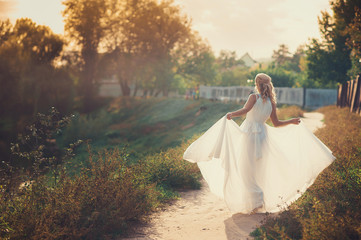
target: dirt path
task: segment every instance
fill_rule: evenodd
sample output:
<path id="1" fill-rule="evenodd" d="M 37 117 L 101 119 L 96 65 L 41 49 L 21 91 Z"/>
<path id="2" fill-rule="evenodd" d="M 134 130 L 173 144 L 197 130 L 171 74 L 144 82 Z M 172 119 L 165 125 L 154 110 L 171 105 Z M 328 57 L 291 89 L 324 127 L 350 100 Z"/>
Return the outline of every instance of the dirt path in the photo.
<path id="1" fill-rule="evenodd" d="M 150 223 L 138 229 L 137 234 L 127 240 L 231 240 L 252 239 L 249 235 L 264 218 L 266 214 L 254 214 L 250 215 L 240 214 L 236 214 L 232 215 L 227 208 L 223 200 L 218 198 L 210 192 L 206 183 L 202 182 L 202 189 L 189 191 L 181 193 L 181 198 L 168 207 L 163 211 L 155 213 L 151 216 Z M 323 126 L 323 115 L 320 113 L 305 113 L 303 121 L 310 130 L 314 131 Z"/>

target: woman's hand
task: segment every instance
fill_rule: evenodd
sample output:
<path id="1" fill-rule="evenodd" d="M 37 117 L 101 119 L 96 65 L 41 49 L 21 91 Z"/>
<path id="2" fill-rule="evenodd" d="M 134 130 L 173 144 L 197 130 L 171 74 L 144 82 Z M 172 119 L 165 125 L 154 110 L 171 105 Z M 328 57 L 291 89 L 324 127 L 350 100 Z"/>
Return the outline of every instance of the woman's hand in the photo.
<path id="1" fill-rule="evenodd" d="M 232 118 L 232 112 L 229 112 L 229 114 L 228 112 L 226 116 L 228 120 L 231 120 Z"/>
<path id="2" fill-rule="evenodd" d="M 300 118 L 293 118 L 292 120 L 291 118 L 291 123 L 296 125 L 300 124 L 301 121 Z"/>

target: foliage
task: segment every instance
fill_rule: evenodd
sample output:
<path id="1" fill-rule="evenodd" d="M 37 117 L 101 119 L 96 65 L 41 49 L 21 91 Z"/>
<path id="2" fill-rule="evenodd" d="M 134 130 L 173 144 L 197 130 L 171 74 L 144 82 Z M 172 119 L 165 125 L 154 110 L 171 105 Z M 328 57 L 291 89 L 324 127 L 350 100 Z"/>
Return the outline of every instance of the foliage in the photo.
<path id="1" fill-rule="evenodd" d="M 297 75 L 293 72 L 285 69 L 282 67 L 276 67 L 272 65 L 271 65 L 266 68 L 258 68 L 252 71 L 248 75 L 250 79 L 253 79 L 259 72 L 263 72 L 269 75 L 272 79 L 272 80 L 274 87 L 293 87 L 296 83 L 296 79 Z"/>
<path id="2" fill-rule="evenodd" d="M 5 192 L 0 192 L 1 203 L 0 207 L 3 220 L 10 228 L 1 229 L 1 237 L 7 237 L 13 239 L 38 238 L 55 239 L 72 239 L 79 238 L 96 239 L 104 235 L 124 232 L 128 221 L 133 221 L 141 218 L 143 214 L 148 212 L 156 207 L 156 191 L 153 184 L 148 184 L 141 176 L 142 169 L 138 166 L 126 166 L 126 159 L 124 153 L 120 151 L 106 152 L 90 159 L 89 167 L 84 167 L 78 175 L 71 177 L 62 171 L 59 181 L 54 187 L 48 187 L 46 177 L 39 177 L 34 182 L 9 196 Z"/>
<path id="3" fill-rule="evenodd" d="M 361 235 L 360 226 L 359 224 L 361 219 L 360 211 L 361 207 L 361 180 L 361 152 L 360 148 L 361 142 L 361 134 L 360 129 L 361 121 L 360 117 L 350 112 L 346 109 L 339 109 L 334 106 L 330 106 L 319 109 L 319 111 L 325 114 L 325 127 L 317 130 L 316 134 L 333 152 L 337 159 L 329 168 L 325 169 L 303 196 L 291 205 L 287 211 L 275 218 L 269 218 L 254 234 L 265 239 L 359 239 Z"/>
<path id="4" fill-rule="evenodd" d="M 68 37 L 80 46 L 82 62 L 81 67 L 80 82 L 78 89 L 79 94 L 82 98 L 82 104 L 84 112 L 90 112 L 94 103 L 94 98 L 96 95 L 95 81 L 96 83 L 96 70 L 98 67 L 98 49 L 101 42 L 105 35 L 106 30 L 109 26 L 109 18 L 106 17 L 111 14 L 112 9 L 107 0 L 83 0 L 79 1 L 69 0 L 61 2 L 65 5 L 65 9 L 62 14 L 65 18 L 65 31 Z"/>
<path id="5" fill-rule="evenodd" d="M 70 121 L 70 117 L 60 117 L 59 113 L 55 108 L 51 108 L 48 114 L 38 114 L 34 123 L 25 128 L 24 133 L 18 135 L 16 143 L 11 143 L 11 152 L 12 154 L 10 163 L 3 161 L 0 170 L 0 185 L 3 190 L 9 192 L 20 182 L 30 182 L 42 175 L 49 173 L 51 176 L 51 181 L 55 184 L 57 183 L 61 165 L 66 163 L 71 158 L 74 156 L 74 150 L 83 142 L 80 140 L 73 142 L 61 149 L 57 146 L 56 137 L 61 131 Z M 22 175 L 25 171 L 26 175 Z"/>
<path id="6" fill-rule="evenodd" d="M 347 26 L 346 31 L 350 34 L 350 38 L 348 38 L 346 43 L 349 48 L 352 49 L 351 54 L 351 60 L 352 66 L 348 73 L 349 76 L 354 77 L 360 74 L 361 72 L 361 61 L 360 63 L 361 55 L 361 10 L 360 5 L 359 7 L 355 9 L 355 16 L 351 23 Z"/>
<path id="7" fill-rule="evenodd" d="M 4 160 L 8 161 L 10 154 L 8 150 L 11 141 L 13 141 L 17 133 L 24 128 L 27 123 L 32 121 L 38 112 L 45 112 L 52 106 L 56 107 L 61 113 L 68 113 L 72 107 L 73 99 L 73 83 L 71 77 L 65 69 L 57 65 L 63 46 L 63 40 L 60 36 L 53 33 L 49 27 L 38 25 L 29 19 L 18 19 L 13 26 L 9 20 L 0 21 L 0 111 L 1 118 L 0 123 L 0 158 Z"/>
<path id="8" fill-rule="evenodd" d="M 85 140 L 94 139 L 102 136 L 105 132 L 106 127 L 111 124 L 111 117 L 109 113 L 104 110 L 100 110 L 98 113 L 88 114 L 90 115 L 85 114 L 81 115 L 77 113 L 73 115 L 72 120 L 63 131 L 61 139 L 61 145 L 66 145 L 72 142 L 80 139 Z"/>
<path id="9" fill-rule="evenodd" d="M 333 13 L 332 16 L 327 12 L 322 12 L 322 15 L 319 19 L 319 26 L 322 37 L 321 41 L 314 39 L 311 42 L 308 47 L 307 55 L 308 61 L 308 77 L 317 82 L 328 87 L 334 87 L 338 83 L 343 83 L 349 80 L 350 77 L 355 78 L 360 68 L 360 63 L 354 60 L 357 56 L 360 45 L 358 30 L 360 18 L 359 12 L 361 8 L 361 5 L 359 1 L 349 0 L 336 0 L 330 2 Z"/>
<path id="10" fill-rule="evenodd" d="M 186 149 L 192 141 L 196 140 L 196 137 L 193 137 L 192 139 L 175 148 L 171 148 L 166 151 L 147 156 L 141 164 L 144 166 L 144 170 L 150 182 L 154 182 L 159 186 L 161 186 L 166 189 L 200 189 L 200 177 L 199 170 L 196 164 L 191 164 L 183 159 L 183 154 Z"/>
<path id="11" fill-rule="evenodd" d="M 67 83 L 71 86 L 69 79 L 60 69 L 55 69 L 53 63 L 63 49 L 63 41 L 59 36 L 52 33 L 49 27 L 37 25 L 29 19 L 18 19 L 13 27 L 9 21 L 0 21 L 0 82 L 2 87 L 0 90 L 0 98 L 1 102 L 0 113 L 3 115 L 16 112 L 15 108 L 22 108 L 33 114 L 48 108 L 50 103 L 59 104 L 68 101 L 58 94 L 57 89 L 62 90 L 69 91 L 69 87 L 64 86 L 63 83 Z M 67 92 L 64 96 L 70 96 Z M 59 79 L 63 77 L 62 82 Z M 56 102 L 54 98 L 58 98 Z"/>
<path id="12" fill-rule="evenodd" d="M 245 64 L 244 63 L 241 59 L 237 59 L 237 56 L 235 51 L 231 51 L 221 50 L 221 51 L 218 58 L 217 59 L 217 64 L 218 64 L 220 69 L 223 70 L 230 69 L 237 66 L 241 66 Z"/>
<path id="13" fill-rule="evenodd" d="M 192 35 L 184 46 L 184 47 L 177 49 L 175 54 L 179 60 L 177 61 L 178 67 L 177 72 L 185 79 L 187 88 L 194 87 L 198 85 L 216 85 L 215 79 L 217 74 L 216 59 L 209 45 L 204 42 L 195 32 Z"/>
<path id="14" fill-rule="evenodd" d="M 274 50 L 273 57 L 272 55 L 273 61 L 265 66 L 261 64 L 256 68 L 251 70 L 248 75 L 249 79 L 253 79 L 256 74 L 260 72 L 264 72 L 272 77 L 273 85 L 276 87 L 323 87 L 323 86 L 314 84 L 314 82 L 307 78 L 306 74 L 307 70 L 306 53 L 303 45 L 300 45 L 297 49 L 293 54 L 289 52 L 287 45 L 281 44 L 277 50 Z"/>
<path id="15" fill-rule="evenodd" d="M 281 44 L 278 50 L 274 50 L 273 53 L 272 58 L 273 58 L 276 65 L 277 66 L 281 66 L 287 64 L 285 63 L 291 60 L 291 58 L 290 53 L 288 48 L 285 44 Z"/>
<path id="16" fill-rule="evenodd" d="M 176 52 L 186 46 L 185 44 L 191 36 L 190 27 L 190 22 L 187 16 L 182 15 L 178 6 L 175 6 L 173 1 L 157 1 L 151 0 L 131 1 L 108 0 L 112 3 L 114 13 L 109 16 L 112 20 L 109 26 L 109 31 L 104 43 L 107 47 L 107 51 L 102 58 L 103 64 L 106 68 L 104 75 L 114 75 L 119 81 L 123 96 L 130 96 L 130 85 L 134 83 L 136 90 L 140 87 L 147 91 L 156 90 L 158 95 L 162 91 L 165 96 L 169 92 L 167 91 L 172 90 L 172 82 L 174 79 L 178 59 L 175 55 Z"/>
<path id="17" fill-rule="evenodd" d="M 290 106 L 284 105 L 279 108 L 277 108 L 277 115 L 279 119 L 285 119 L 299 117 L 303 117 L 303 115 L 304 111 L 299 107 L 294 105 Z"/>
<path id="18" fill-rule="evenodd" d="M 180 146 L 157 154 L 149 155 L 135 163 L 129 160 L 129 154 L 126 148 L 115 148 L 111 150 L 103 150 L 94 155 L 90 150 L 87 162 L 80 163 L 78 172 L 75 176 L 72 169 L 68 169 L 69 165 L 63 162 L 59 165 L 58 178 L 56 182 L 51 181 L 52 175 L 37 174 L 33 175 L 26 173 L 22 176 L 27 181 L 10 189 L 0 183 L 0 238 L 5 239 L 36 239 L 40 238 L 53 239 L 93 239 L 106 238 L 124 233 L 130 224 L 135 221 L 143 220 L 145 216 L 165 202 L 178 196 L 175 189 L 199 188 L 200 173 L 196 165 L 182 160 L 183 152 L 190 141 Z M 37 160 L 51 159 L 51 157 L 46 158 L 45 153 L 54 153 L 51 145 L 41 144 L 43 139 L 49 138 L 63 126 L 69 122 L 67 118 L 58 121 L 54 120 L 55 109 L 48 115 L 42 115 L 38 123 L 28 128 L 34 135 L 24 135 L 19 141 L 31 142 L 34 138 L 39 140 L 36 147 L 23 148 L 17 152 L 19 156 L 33 158 Z M 14 147 L 19 150 L 22 144 L 16 143 Z"/>
<path id="19" fill-rule="evenodd" d="M 233 102 L 228 104 L 206 100 L 193 101 L 189 100 L 172 98 L 155 99 L 131 98 L 121 97 L 113 100 L 107 110 L 98 111 L 91 115 L 75 115 L 72 121 L 64 131 L 58 142 L 64 145 L 78 140 L 80 135 L 84 141 L 90 139 L 89 143 L 92 147 L 96 151 L 105 147 L 109 149 L 127 145 L 130 153 L 130 159 L 136 161 L 141 158 L 145 154 L 149 154 L 165 150 L 168 148 L 178 146 L 184 140 L 190 139 L 193 135 L 202 133 L 206 130 L 218 119 L 223 116 L 226 112 L 240 108 L 241 104 Z M 80 162 L 86 159 L 86 149 L 80 149 L 75 159 Z"/>
<path id="20" fill-rule="evenodd" d="M 312 79 L 317 85 L 323 86 L 329 88 L 334 88 L 338 82 L 342 83 L 348 80 L 348 77 L 346 76 L 347 70 L 351 67 L 349 56 L 349 51 L 346 51 L 343 47 L 339 50 L 329 50 L 324 48 L 323 44 L 314 39 L 313 39 L 307 51 L 307 65 L 308 69 L 307 74 L 308 78 Z M 345 51 L 347 52 L 345 55 Z"/>

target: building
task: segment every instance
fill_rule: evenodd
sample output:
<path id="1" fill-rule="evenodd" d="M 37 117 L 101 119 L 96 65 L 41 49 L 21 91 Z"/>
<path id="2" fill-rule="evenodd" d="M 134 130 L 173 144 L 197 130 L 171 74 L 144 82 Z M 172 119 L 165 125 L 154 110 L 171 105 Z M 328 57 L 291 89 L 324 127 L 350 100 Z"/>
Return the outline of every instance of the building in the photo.
<path id="1" fill-rule="evenodd" d="M 247 67 L 253 67 L 256 63 L 257 65 L 257 61 L 256 61 L 247 53 L 245 54 L 239 59 L 242 60 Z"/>

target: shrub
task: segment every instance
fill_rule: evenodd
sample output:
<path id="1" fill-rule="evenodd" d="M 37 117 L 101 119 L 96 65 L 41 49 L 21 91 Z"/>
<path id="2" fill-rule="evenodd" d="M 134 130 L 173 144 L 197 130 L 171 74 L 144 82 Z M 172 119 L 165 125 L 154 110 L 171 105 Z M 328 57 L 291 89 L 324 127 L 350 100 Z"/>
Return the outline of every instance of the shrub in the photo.
<path id="1" fill-rule="evenodd" d="M 98 139 L 104 136 L 107 128 L 111 123 L 112 118 L 110 114 L 106 110 L 102 109 L 102 110 L 95 114 L 91 115 L 91 114 L 87 115 L 87 114 L 82 115 L 78 114 L 75 114 L 72 120 L 68 125 L 63 131 L 61 137 L 62 145 L 66 145 L 79 139 L 83 140 L 94 139 Z"/>
<path id="2" fill-rule="evenodd" d="M 186 148 L 194 139 L 194 138 L 178 147 L 171 148 L 166 151 L 151 155 L 147 156 L 142 164 L 144 168 L 145 175 L 148 180 L 168 189 L 200 189 L 200 181 L 201 176 L 197 165 L 183 160 L 183 154 Z"/>
<path id="3" fill-rule="evenodd" d="M 0 237 L 4 238 L 19 239 L 41 238 L 50 239 L 73 239 L 78 238 L 95 239 L 108 234 L 118 234 L 124 231 L 129 221 L 139 220 L 147 213 L 154 209 L 158 203 L 155 185 L 148 182 L 142 176 L 142 167 L 138 165 L 127 166 L 124 151 L 115 150 L 111 152 L 105 151 L 97 156 L 91 156 L 89 167 L 83 168 L 77 176 L 71 177 L 63 170 L 56 186 L 49 187 L 45 176 L 41 176 L 27 186 L 10 196 L 5 191 L 0 192 L 0 207 L 2 218 Z"/>
<path id="4" fill-rule="evenodd" d="M 128 161 L 129 154 L 126 148 L 100 151 L 96 156 L 89 151 L 88 158 L 76 172 L 74 166 L 62 161 L 58 162 L 54 165 L 52 160 L 56 159 L 53 152 L 53 145 L 46 144 L 46 139 L 53 138 L 55 133 L 59 132 L 61 127 L 65 126 L 68 118 L 57 120 L 52 117 L 55 110 L 49 116 L 41 115 L 41 124 L 32 124 L 28 130 L 33 134 L 24 134 L 19 139 L 20 143 L 13 144 L 13 151 L 18 157 L 29 159 L 35 164 L 35 168 L 26 172 L 17 171 L 25 182 L 18 187 L 9 187 L 7 183 L 12 179 L 12 175 L 4 175 L 5 179 L 0 182 L 0 239 L 97 239 L 124 233 L 130 222 L 140 220 L 164 202 L 177 196 L 175 189 L 188 188 L 199 188 L 200 173 L 195 165 L 182 160 L 183 153 L 189 142 L 175 148 L 156 154 L 152 154 L 136 162 Z M 71 157 L 76 144 L 72 144 L 66 151 L 63 159 Z M 40 168 L 45 163 L 48 168 Z"/>

